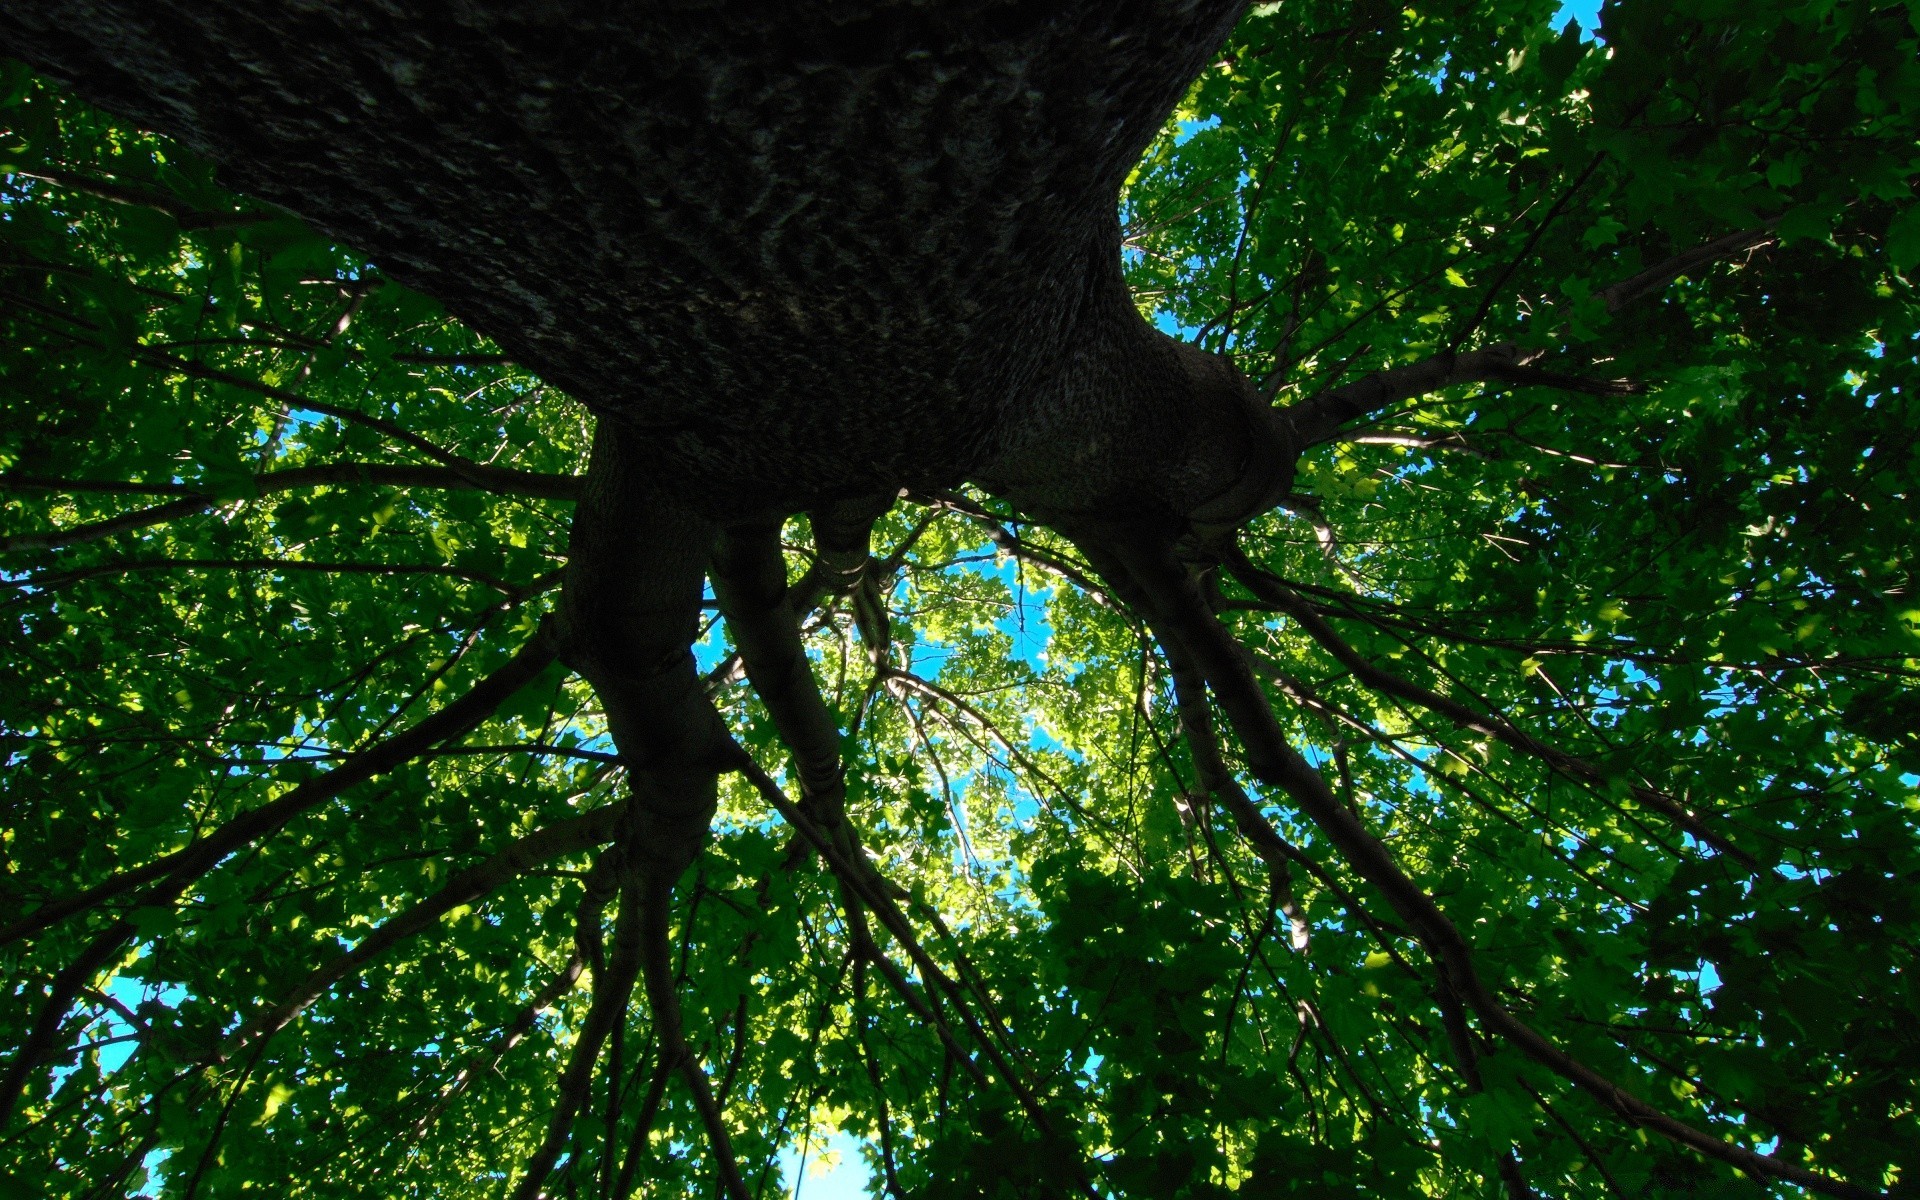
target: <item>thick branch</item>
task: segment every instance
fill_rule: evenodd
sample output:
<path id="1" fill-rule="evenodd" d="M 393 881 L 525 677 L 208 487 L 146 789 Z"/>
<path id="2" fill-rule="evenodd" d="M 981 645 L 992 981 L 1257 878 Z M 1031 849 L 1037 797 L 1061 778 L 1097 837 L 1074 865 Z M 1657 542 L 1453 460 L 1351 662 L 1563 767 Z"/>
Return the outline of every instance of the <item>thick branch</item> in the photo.
<path id="1" fill-rule="evenodd" d="M 599 1051 L 625 1010 L 641 966 L 644 917 L 638 872 L 627 866 L 621 890 L 612 959 L 604 975 L 597 974 L 593 983 L 593 1001 L 560 1078 L 546 1135 L 530 1159 L 513 1195 L 513 1200 L 535 1200 L 567 1142 L 576 1115 L 587 1097 Z"/>
<path id="2" fill-rule="evenodd" d="M 723 1115 L 697 1054 L 684 1038 L 671 960 L 670 909 L 673 879 L 658 875 L 642 884 L 646 892 L 641 904 L 642 950 L 646 991 L 655 1024 L 662 1061 L 677 1067 L 687 1084 L 708 1136 L 719 1180 L 729 1200 L 750 1200 L 751 1194 L 740 1175 Z"/>
<path id="3" fill-rule="evenodd" d="M 1291 422 L 1302 449 L 1333 439 L 1340 425 L 1451 384 L 1496 380 L 1519 385 L 1534 385 L 1603 396 L 1633 394 L 1645 388 L 1628 380 L 1595 380 L 1532 368 L 1544 351 L 1521 351 L 1509 343 L 1463 353 L 1450 350 L 1425 361 L 1372 374 L 1350 384 L 1324 392 L 1282 412 Z M 1724 235 L 1667 259 L 1597 293 L 1612 314 L 1700 267 L 1771 240 L 1778 219 L 1754 228 Z M 1512 269 L 1511 265 L 1489 292 L 1467 330 L 1475 328 Z M 1551 212 L 1539 228 L 1553 219 Z"/>
<path id="4" fill-rule="evenodd" d="M 1259 812 L 1223 762 L 1206 705 L 1203 684 L 1183 662 L 1173 667 L 1179 716 L 1202 785 L 1233 814 L 1238 827 L 1267 866 L 1277 909 L 1288 918 L 1292 949 L 1304 953 L 1309 947 L 1310 927 L 1294 898 L 1289 861 L 1301 853 L 1278 835 L 1264 819 L 1252 820 Z"/>
<path id="5" fill-rule="evenodd" d="M 648 860 L 645 872 L 677 874 L 700 853 L 717 801 L 717 779 L 733 757 L 732 736 L 703 689 L 690 648 L 700 625 L 702 584 L 716 530 L 678 497 L 658 489 L 646 442 L 608 420 L 598 423 L 592 461 L 571 530 L 566 584 L 559 613 L 564 660 L 590 682 L 606 714 L 610 734 L 627 765 L 635 799 L 633 829 L 621 840 L 630 852 Z"/>
<path id="6" fill-rule="evenodd" d="M 1540 386 L 1601 396 L 1630 395 L 1645 389 L 1634 381 L 1590 379 L 1536 368 L 1545 351 L 1521 349 L 1509 342 L 1473 351 L 1441 354 L 1415 363 L 1375 372 L 1344 386 L 1333 388 L 1280 411 L 1283 419 L 1290 423 L 1300 450 L 1335 439 L 1343 425 L 1406 401 L 1459 383 L 1499 381 L 1519 386 Z"/>
<path id="7" fill-rule="evenodd" d="M 484 1 L 451 19 L 438 5 L 401 2 L 360 13 L 320 4 L 267 20 L 239 0 L 21 0 L 0 11 L 0 41 L 103 106 L 214 158 L 232 187 L 294 211 L 428 295 L 548 382 L 654 439 L 656 473 L 691 502 L 700 480 L 733 479 L 705 513 L 721 519 L 965 477 L 999 444 L 990 429 L 1088 408 L 1060 394 L 1099 379 L 1131 384 L 1137 318 L 1120 278 L 1115 198 L 1130 169 L 1245 8 L 1244 0 L 1077 1 L 1031 10 L 983 0 L 924 6 L 860 0 L 726 8 L 694 22 L 645 6 L 594 15 Z M 1118 453 L 1164 449 L 1166 438 L 1141 438 Z M 489 101 L 476 107 L 470 83 L 484 78 Z M 1082 368 L 1065 378 L 1050 365 L 1070 357 Z M 1137 388 L 1148 417 L 1159 394 Z"/>
<path id="8" fill-rule="evenodd" d="M 52 1051 L 62 1023 L 82 990 L 89 989 L 100 971 L 119 954 L 135 928 L 129 920 L 121 919 L 93 939 L 83 951 L 57 973 L 27 1035 L 16 1048 L 4 1077 L 0 1077 L 0 1131 L 5 1129 L 29 1077 L 42 1060 Z"/>
<path id="9" fill-rule="evenodd" d="M 56 167 L 44 166 L 32 169 L 12 172 L 20 177 L 42 181 L 65 190 L 122 205 L 148 209 L 169 215 L 183 230 L 228 228 L 258 223 L 273 219 L 275 214 L 260 212 L 210 212 L 197 209 L 172 196 L 108 179 L 94 177 Z"/>
<path id="10" fill-rule="evenodd" d="M 805 794 L 818 820 L 831 829 L 839 824 L 844 796 L 844 771 L 840 761 L 840 727 L 821 694 L 802 643 L 798 613 L 792 607 L 776 522 L 726 530 L 719 540 L 711 567 L 712 584 L 751 683 L 765 705 L 781 738 L 792 751 Z M 845 569 L 829 572 L 829 581 L 844 577 Z M 867 552 L 862 547 L 858 558 L 863 566 Z M 841 554 L 842 567 L 852 553 Z"/>

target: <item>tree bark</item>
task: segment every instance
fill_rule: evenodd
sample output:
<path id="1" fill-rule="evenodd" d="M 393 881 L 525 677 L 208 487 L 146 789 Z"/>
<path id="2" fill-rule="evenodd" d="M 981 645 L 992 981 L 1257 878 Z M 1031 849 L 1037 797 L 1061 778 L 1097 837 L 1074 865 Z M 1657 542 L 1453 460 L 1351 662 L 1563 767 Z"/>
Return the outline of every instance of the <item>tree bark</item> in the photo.
<path id="1" fill-rule="evenodd" d="M 661 487 L 716 521 L 789 512 L 854 495 L 978 479 L 1041 510 L 1082 511 L 1115 502 L 1230 519 L 1275 491 L 1271 473 L 1248 480 L 1249 464 L 1275 460 L 1265 406 L 1225 362 L 1164 337 L 1140 318 L 1119 274 L 1116 199 L 1122 179 L 1235 20 L 1243 0 L 960 0 L 939 5 L 890 0 L 592 5 L 583 2 L 347 5 L 188 0 L 19 0 L 0 12 L 0 44 L 95 101 L 214 157 L 231 186 L 303 216 L 500 343 L 514 358 L 622 425 Z"/>

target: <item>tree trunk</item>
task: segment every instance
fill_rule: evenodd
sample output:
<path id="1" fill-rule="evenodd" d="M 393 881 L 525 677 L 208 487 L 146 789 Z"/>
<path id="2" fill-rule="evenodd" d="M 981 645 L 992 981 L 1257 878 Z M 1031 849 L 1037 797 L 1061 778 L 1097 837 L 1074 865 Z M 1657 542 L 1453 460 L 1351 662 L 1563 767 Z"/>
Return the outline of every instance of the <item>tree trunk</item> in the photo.
<path id="1" fill-rule="evenodd" d="M 215 158 L 231 186 L 291 210 L 427 294 L 621 428 L 660 486 L 716 521 L 796 511 L 838 498 L 975 479 L 1040 512 L 1233 519 L 1281 485 L 1247 465 L 1275 459 L 1266 407 L 1226 363 L 1168 339 L 1141 320 L 1119 274 L 1116 199 L 1125 175 L 1236 18 L 1242 0 L 966 0 L 940 5 L 860 0 L 769 3 L 260 5 L 221 0 L 21 0 L 0 13 L 3 48 L 68 81 L 83 95 Z"/>

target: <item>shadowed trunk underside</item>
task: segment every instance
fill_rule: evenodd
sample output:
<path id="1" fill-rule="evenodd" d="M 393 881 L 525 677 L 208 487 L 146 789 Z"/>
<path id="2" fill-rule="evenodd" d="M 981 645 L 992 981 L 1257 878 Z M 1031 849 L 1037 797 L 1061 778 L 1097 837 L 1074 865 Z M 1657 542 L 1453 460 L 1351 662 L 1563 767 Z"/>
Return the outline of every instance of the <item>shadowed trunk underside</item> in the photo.
<path id="1" fill-rule="evenodd" d="M 835 590 L 856 584 L 870 522 L 901 491 L 975 480 L 1033 512 L 1176 531 L 1191 518 L 1232 519 L 1271 502 L 1272 420 L 1232 366 L 1153 330 L 1136 311 L 1119 270 L 1119 183 L 1238 14 L 1238 0 L 921 4 L 316 6 L 84 1 L 13 6 L 0 21 L 7 49 L 71 81 L 85 95 L 213 156 L 234 186 L 304 217 L 430 295 L 601 418 L 574 525 L 559 633 L 563 658 L 595 686 L 634 782 L 627 856 L 669 881 L 697 854 L 715 799 L 714 781 L 740 754 L 699 685 L 689 649 L 717 537 L 811 509 L 824 530 L 846 509 L 862 514 L 837 535 L 855 554 Z M 831 824 L 838 753 L 803 661 L 773 650 L 797 645 L 779 571 L 753 588 L 729 585 L 747 668 L 785 729 L 814 729 L 808 797 Z M 808 685 L 768 692 L 770 677 Z"/>
<path id="2" fill-rule="evenodd" d="M 325 5 L 83 1 L 10 5 L 0 24 L 4 48 L 70 81 L 86 96 L 213 156 L 232 185 L 304 217 L 427 294 L 620 427 L 620 443 L 687 504 L 719 518 L 795 511 L 842 496 L 979 479 L 1049 508 L 1093 508 L 1122 495 L 1187 511 L 1231 489 L 1245 461 L 1250 405 L 1243 382 L 1216 360 L 1178 346 L 1139 319 L 1119 275 L 1116 200 L 1120 182 L 1238 14 L 1239 0 L 909 3 Z"/>

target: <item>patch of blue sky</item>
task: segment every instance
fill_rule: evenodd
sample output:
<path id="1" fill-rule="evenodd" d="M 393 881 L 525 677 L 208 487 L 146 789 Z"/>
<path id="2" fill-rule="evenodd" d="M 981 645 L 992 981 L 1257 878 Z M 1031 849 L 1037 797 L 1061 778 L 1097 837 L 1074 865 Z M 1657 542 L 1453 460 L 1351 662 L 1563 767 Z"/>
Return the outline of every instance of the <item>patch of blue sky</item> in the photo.
<path id="1" fill-rule="evenodd" d="M 1085 754 L 1069 746 L 1057 738 L 1036 719 L 1029 715 L 1026 721 L 1026 726 L 1029 737 L 1029 745 L 1034 748 L 1061 754 L 1077 763 L 1085 761 Z"/>
<path id="2" fill-rule="evenodd" d="M 1219 115 L 1215 114 L 1200 120 L 1178 120 L 1174 141 L 1176 145 L 1183 144 L 1201 132 L 1218 127 L 1220 123 Z"/>
<path id="3" fill-rule="evenodd" d="M 731 648 L 725 633 L 724 619 L 716 617 L 707 628 L 703 636 L 692 644 L 692 649 L 698 669 L 703 673 L 711 671 L 729 656 Z"/>
<path id="4" fill-rule="evenodd" d="M 804 1153 L 798 1148 L 788 1148 L 779 1155 L 783 1194 L 790 1200 L 865 1200 L 874 1194 L 874 1180 L 863 1153 L 866 1142 L 844 1131 L 836 1131 L 825 1140 L 825 1148 L 832 1157 L 831 1163 L 812 1146 Z"/>
<path id="5" fill-rule="evenodd" d="M 1697 980 L 1700 994 L 1705 997 L 1721 987 L 1721 979 L 1714 964 L 1701 959 L 1696 970 L 1691 972 L 1682 971 L 1674 972 L 1676 977 Z"/>
<path id="6" fill-rule="evenodd" d="M 153 985 L 135 976 L 122 974 L 113 978 L 103 989 L 106 994 L 138 1014 L 142 1005 L 157 1004 L 169 1009 L 176 1008 L 189 995 L 184 987 L 176 984 Z M 102 1048 L 98 1057 L 103 1073 L 111 1073 L 123 1066 L 138 1044 L 131 1040 Z M 117 1013 L 109 1009 L 107 1017 L 109 1035 L 115 1037 L 135 1032 Z"/>
<path id="7" fill-rule="evenodd" d="M 316 425 L 326 419 L 326 415 L 314 410 L 301 408 L 292 408 L 287 411 L 285 423 L 280 432 L 280 445 L 282 453 L 293 445 L 295 438 L 302 427 Z M 265 445 L 271 432 L 267 429 L 263 428 L 255 430 L 253 440 L 256 445 Z"/>
<path id="8" fill-rule="evenodd" d="M 995 621 L 994 628 L 1010 639 L 1013 657 L 1038 674 L 1047 671 L 1052 664 L 1049 655 L 1054 635 L 1049 606 L 1059 584 L 1051 576 L 1038 576 L 1036 570 L 1005 556 L 957 563 L 947 569 L 951 571 L 967 571 L 997 580 L 1007 588 L 1012 600 L 1009 610 Z M 1064 745 L 1036 719 L 1029 715 L 1023 723 L 1027 738 L 1025 749 L 1055 750 L 1078 760 L 1081 756 Z M 927 638 L 916 645 L 916 669 L 937 664 L 934 676 L 957 651 L 951 644 Z"/>
<path id="9" fill-rule="evenodd" d="M 1198 335 L 1199 327 L 1183 325 L 1170 311 L 1163 308 L 1156 311 L 1153 322 L 1157 328 L 1168 335 L 1191 341 Z"/>
<path id="10" fill-rule="evenodd" d="M 139 1045 L 138 1030 L 112 1006 L 102 1006 L 85 1041 L 96 1045 L 97 1062 L 102 1076 L 110 1076 L 124 1066 Z M 143 1005 L 157 1004 L 173 1009 L 188 996 L 186 990 L 178 985 L 151 985 L 137 976 L 122 974 L 114 977 L 101 989 L 107 996 L 138 1016 Z M 76 1071 L 76 1067 L 55 1067 L 53 1074 L 55 1091 Z"/>
<path id="11" fill-rule="evenodd" d="M 1593 36 L 1600 23 L 1601 0 L 1563 0 L 1556 11 L 1551 23 L 1555 29 L 1564 29 L 1568 21 L 1577 21 L 1584 33 L 1594 40 L 1604 40 Z"/>
<path id="12" fill-rule="evenodd" d="M 1012 639 L 1014 656 L 1038 673 L 1047 670 L 1047 652 L 1051 643 L 1053 630 L 1049 615 L 1049 603 L 1052 593 L 1052 577 L 1034 578 L 1035 571 L 1012 559 L 1002 558 L 993 564 L 979 563 L 966 565 L 997 578 L 1007 586 L 1013 598 L 1013 608 L 996 623 L 998 629 Z"/>
<path id="13" fill-rule="evenodd" d="M 147 1183 L 133 1195 L 158 1197 L 161 1193 L 164 1179 L 161 1173 L 163 1165 L 172 1153 L 170 1149 L 156 1149 L 148 1153 L 141 1164 L 147 1176 Z"/>
<path id="14" fill-rule="evenodd" d="M 1563 0 L 1549 20 L 1550 27 L 1558 31 L 1564 31 L 1570 22 L 1578 22 L 1583 40 L 1603 43 L 1607 40 L 1599 34 L 1601 0 Z M 1447 57 L 1443 56 L 1438 66 L 1427 78 L 1437 87 L 1443 87 L 1451 74 Z M 1475 76 L 1467 71 L 1461 77 L 1470 82 Z"/>

